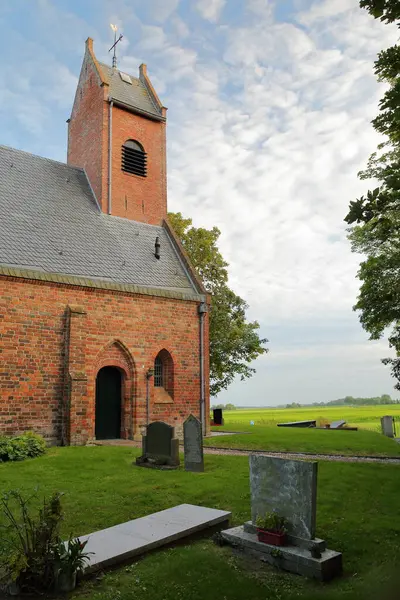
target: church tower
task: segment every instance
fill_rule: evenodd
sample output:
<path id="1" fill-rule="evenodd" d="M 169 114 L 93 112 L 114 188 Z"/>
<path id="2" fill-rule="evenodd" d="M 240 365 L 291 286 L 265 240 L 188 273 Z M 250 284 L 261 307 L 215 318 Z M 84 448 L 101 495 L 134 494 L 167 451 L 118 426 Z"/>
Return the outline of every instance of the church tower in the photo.
<path id="1" fill-rule="evenodd" d="M 161 103 L 148 77 L 146 65 L 141 64 L 138 79 L 115 68 L 98 62 L 94 54 L 92 38 L 86 40 L 86 49 L 72 111 L 68 124 L 68 164 L 84 168 L 101 210 L 107 214 L 155 225 L 161 225 L 167 214 L 166 149 L 166 109 Z"/>

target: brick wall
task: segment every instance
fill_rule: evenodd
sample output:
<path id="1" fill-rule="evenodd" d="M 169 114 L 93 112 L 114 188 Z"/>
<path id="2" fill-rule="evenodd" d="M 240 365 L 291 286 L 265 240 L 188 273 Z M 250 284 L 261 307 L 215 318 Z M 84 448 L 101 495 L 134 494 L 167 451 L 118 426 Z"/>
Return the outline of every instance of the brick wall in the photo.
<path id="1" fill-rule="evenodd" d="M 167 215 L 166 182 L 166 123 L 153 121 L 126 111 L 114 106 L 112 113 L 112 214 L 118 216 L 155 225 L 160 225 Z M 142 145 L 147 155 L 147 177 L 142 177 L 124 172 L 121 168 L 121 161 L 122 145 L 129 139 L 136 140 Z"/>
<path id="2" fill-rule="evenodd" d="M 107 154 L 108 150 L 107 115 L 107 104 L 105 100 L 105 87 L 100 87 L 102 83 L 88 47 L 87 47 L 81 71 L 70 120 L 68 126 L 68 148 L 67 161 L 70 165 L 84 168 L 103 212 L 107 212 Z"/>
<path id="3" fill-rule="evenodd" d="M 120 292 L 0 277 L 0 433 L 15 434 L 31 429 L 45 436 L 51 443 L 60 443 L 62 438 L 75 444 L 82 444 L 94 437 L 95 419 L 95 385 L 97 372 L 104 366 L 116 366 L 123 375 L 121 437 L 129 437 L 133 433 L 137 438 L 146 420 L 146 372 L 154 363 L 155 357 L 164 347 L 170 354 L 174 363 L 174 389 L 173 400 L 155 395 L 154 381 L 150 379 L 150 420 L 162 420 L 177 427 L 178 433 L 184 419 L 191 413 L 200 417 L 199 319 L 196 302 L 129 294 Z M 206 416 L 209 414 L 209 399 L 207 394 Z"/>
<path id="4" fill-rule="evenodd" d="M 155 225 L 161 225 L 167 214 L 166 151 L 166 123 L 152 120 L 113 105 L 112 112 L 111 156 L 112 160 L 111 177 L 111 214 Z M 108 101 L 109 85 L 101 79 L 99 68 L 93 52 L 92 40 L 88 39 L 87 45 L 68 129 L 68 164 L 84 168 L 103 212 L 109 212 L 109 137 L 110 105 Z M 142 177 L 124 172 L 121 168 L 122 145 L 129 139 L 136 140 L 142 145 L 147 155 L 147 177 Z"/>

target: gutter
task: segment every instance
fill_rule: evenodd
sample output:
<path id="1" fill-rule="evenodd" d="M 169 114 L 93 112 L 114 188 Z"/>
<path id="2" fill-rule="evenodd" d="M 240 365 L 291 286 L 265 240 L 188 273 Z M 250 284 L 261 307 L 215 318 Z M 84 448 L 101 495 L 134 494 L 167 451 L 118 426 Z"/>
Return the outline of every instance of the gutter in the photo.
<path id="1" fill-rule="evenodd" d="M 166 118 L 160 115 L 160 116 L 153 114 L 149 112 L 130 105 L 118 100 L 114 98 L 110 99 L 116 106 L 128 111 L 129 112 L 140 115 L 146 117 L 151 120 L 161 122 L 166 122 Z"/>

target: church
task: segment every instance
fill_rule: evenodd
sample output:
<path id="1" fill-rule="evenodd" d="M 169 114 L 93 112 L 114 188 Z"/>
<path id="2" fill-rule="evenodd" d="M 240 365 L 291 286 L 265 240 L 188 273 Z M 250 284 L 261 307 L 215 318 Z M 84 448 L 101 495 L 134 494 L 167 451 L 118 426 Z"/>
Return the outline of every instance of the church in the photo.
<path id="1" fill-rule="evenodd" d="M 68 151 L 66 164 L 0 145 L 0 434 L 13 435 L 32 430 L 44 436 L 49 444 L 84 445 L 96 439 L 140 439 L 145 425 L 158 419 L 176 427 L 176 435 L 181 435 L 183 422 L 191 413 L 201 420 L 204 434 L 209 432 L 209 296 L 167 218 L 166 108 L 162 105 L 142 63 L 137 78 L 96 60 L 92 38 L 88 38 L 72 111 L 68 124 Z"/>

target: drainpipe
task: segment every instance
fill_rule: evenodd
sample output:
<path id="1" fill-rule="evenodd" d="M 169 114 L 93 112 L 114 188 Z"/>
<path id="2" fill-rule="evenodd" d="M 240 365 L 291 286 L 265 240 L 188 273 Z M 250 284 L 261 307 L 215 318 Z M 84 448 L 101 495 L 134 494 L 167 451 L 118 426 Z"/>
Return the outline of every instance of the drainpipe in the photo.
<path id="1" fill-rule="evenodd" d="M 110 99 L 109 110 L 109 119 L 108 154 L 109 159 L 108 172 L 108 214 L 111 214 L 112 204 L 112 110 L 114 102 Z"/>
<path id="2" fill-rule="evenodd" d="M 205 316 L 207 312 L 207 304 L 203 302 L 199 305 L 198 310 L 199 315 L 200 335 L 200 419 L 202 426 L 203 435 L 205 435 L 206 428 L 205 411 L 205 384 L 204 361 L 204 324 Z"/>

